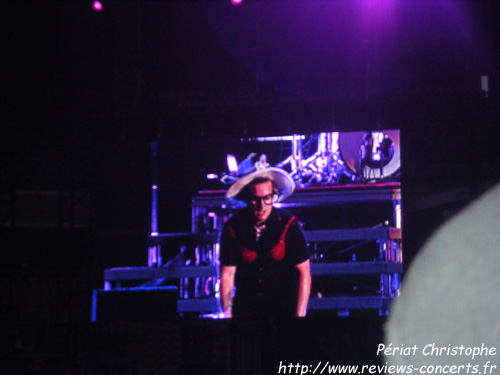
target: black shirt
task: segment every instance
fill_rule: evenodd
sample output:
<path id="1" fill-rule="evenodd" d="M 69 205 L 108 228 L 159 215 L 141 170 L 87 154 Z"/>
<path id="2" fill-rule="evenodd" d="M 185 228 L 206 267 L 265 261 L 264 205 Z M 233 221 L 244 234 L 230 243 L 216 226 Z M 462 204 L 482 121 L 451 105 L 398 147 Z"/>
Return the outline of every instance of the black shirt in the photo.
<path id="1" fill-rule="evenodd" d="M 233 316 L 251 318 L 258 317 L 295 316 L 297 304 L 298 293 L 299 273 L 295 266 L 309 259 L 309 255 L 303 234 L 296 218 L 287 212 L 273 207 L 270 216 L 263 224 L 260 229 L 255 229 L 253 214 L 247 210 L 239 212 L 229 219 L 224 226 L 221 236 L 221 266 L 236 266 L 235 284 L 236 293 L 233 303 Z"/>

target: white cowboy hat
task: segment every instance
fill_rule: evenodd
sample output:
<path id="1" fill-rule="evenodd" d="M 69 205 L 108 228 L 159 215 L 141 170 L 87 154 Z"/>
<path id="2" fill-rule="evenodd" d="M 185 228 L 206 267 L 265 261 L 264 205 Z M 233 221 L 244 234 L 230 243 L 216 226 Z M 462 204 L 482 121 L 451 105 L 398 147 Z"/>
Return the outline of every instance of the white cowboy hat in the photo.
<path id="1" fill-rule="evenodd" d="M 282 201 L 292 194 L 295 188 L 295 184 L 291 176 L 283 169 L 275 167 L 270 167 L 268 163 L 262 162 L 262 157 L 260 161 L 255 163 L 253 167 L 249 168 L 249 173 L 244 174 L 244 170 L 239 173 L 242 177 L 240 178 L 230 186 L 226 194 L 226 198 L 229 200 L 241 200 L 238 196 L 250 182 L 257 178 L 267 178 L 273 182 L 275 190 L 277 191 L 278 195 L 276 202 Z"/>

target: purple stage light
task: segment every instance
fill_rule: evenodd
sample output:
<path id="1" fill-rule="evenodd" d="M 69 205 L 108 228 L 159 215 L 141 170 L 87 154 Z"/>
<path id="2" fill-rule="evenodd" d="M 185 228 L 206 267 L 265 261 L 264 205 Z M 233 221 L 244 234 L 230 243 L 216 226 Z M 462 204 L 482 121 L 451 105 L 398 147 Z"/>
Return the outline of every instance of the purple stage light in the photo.
<path id="1" fill-rule="evenodd" d="M 155 190 L 157 190 L 158 186 L 157 188 L 157 185 L 152 185 L 152 189 Z"/>
<path id="2" fill-rule="evenodd" d="M 218 175 L 213 173 L 209 173 L 211 174 L 207 174 L 206 177 L 206 178 L 210 180 L 214 180 L 218 178 Z"/>
<path id="3" fill-rule="evenodd" d="M 491 44 L 479 16 L 487 7 L 484 2 L 452 0 L 431 1 L 367 0 L 347 0 L 343 1 L 249 1 L 237 9 L 232 6 L 211 6 L 205 8 L 210 17 L 215 34 L 221 39 L 224 46 L 243 67 L 258 72 L 259 80 L 278 89 L 301 97 L 356 101 L 368 95 L 373 98 L 391 95 L 396 91 L 411 94 L 421 85 L 429 85 L 428 90 L 440 89 L 449 84 L 451 90 L 459 86 L 477 90 L 470 78 L 496 69 L 496 51 Z M 259 54 L 244 53 L 253 42 L 259 50 Z M 258 13 L 259 35 L 255 37 L 255 18 Z"/>
<path id="4" fill-rule="evenodd" d="M 242 0 L 231 0 L 231 3 L 236 6 L 240 5 L 242 2 Z"/>
<path id="5" fill-rule="evenodd" d="M 103 6 L 101 2 L 99 1 L 94 1 L 92 5 L 92 8 L 94 12 L 101 12 L 103 10 Z"/>
<path id="6" fill-rule="evenodd" d="M 396 10 L 395 2 L 390 0 L 362 0 L 362 7 L 363 27 L 368 28 L 368 30 L 375 31 L 387 30 L 394 26 Z M 378 30 L 371 29 L 369 27 L 376 27 Z"/>

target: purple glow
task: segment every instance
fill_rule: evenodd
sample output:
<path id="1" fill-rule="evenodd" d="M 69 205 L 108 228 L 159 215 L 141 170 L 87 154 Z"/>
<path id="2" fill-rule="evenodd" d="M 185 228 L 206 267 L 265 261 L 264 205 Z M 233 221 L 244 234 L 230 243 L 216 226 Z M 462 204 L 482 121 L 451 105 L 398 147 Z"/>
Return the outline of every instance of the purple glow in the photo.
<path id="1" fill-rule="evenodd" d="M 367 40 L 374 37 L 371 33 L 383 30 L 390 30 L 394 25 L 396 12 L 395 2 L 387 0 L 364 0 L 362 3 L 362 26 L 368 31 L 372 31 L 367 34 Z"/>
<path id="2" fill-rule="evenodd" d="M 102 3 L 99 1 L 94 1 L 92 5 L 92 8 L 94 12 L 101 12 L 103 9 Z"/>
<path id="3" fill-rule="evenodd" d="M 158 186 L 157 188 L 157 185 L 153 185 L 152 188 L 153 190 L 157 190 Z"/>
<path id="4" fill-rule="evenodd" d="M 240 5 L 242 2 L 242 0 L 231 0 L 231 3 L 236 6 Z"/>
<path id="5" fill-rule="evenodd" d="M 248 1 L 237 9 L 230 6 L 210 7 L 206 9 L 214 23 L 214 30 L 225 46 L 241 65 L 259 72 L 258 79 L 281 90 L 304 97 L 355 101 L 365 96 L 392 95 L 397 91 L 402 94 L 413 92 L 423 85 L 431 91 L 435 86 L 439 91 L 443 85 L 478 85 L 470 79 L 490 70 L 481 68 L 492 62 L 491 69 L 496 69 L 496 52 L 486 40 L 491 40 L 478 17 L 485 8 L 479 2 L 451 0 L 431 1 L 367 0 L 348 0 L 344 1 Z M 242 46 L 248 46 L 255 35 L 255 14 L 259 14 L 259 55 L 247 54 Z"/>
<path id="6" fill-rule="evenodd" d="M 211 174 L 207 174 L 206 177 L 206 178 L 210 180 L 214 180 L 218 178 L 218 175 L 213 173 L 209 173 Z"/>

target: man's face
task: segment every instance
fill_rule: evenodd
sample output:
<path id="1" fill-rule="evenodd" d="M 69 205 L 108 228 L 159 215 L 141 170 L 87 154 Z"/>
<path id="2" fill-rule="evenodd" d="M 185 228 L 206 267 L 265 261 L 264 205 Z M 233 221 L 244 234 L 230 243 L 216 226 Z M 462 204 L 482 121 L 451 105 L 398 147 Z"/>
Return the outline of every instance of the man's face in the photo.
<path id="1" fill-rule="evenodd" d="M 273 188 L 273 183 L 270 181 L 264 181 L 264 182 L 253 185 L 250 186 L 250 194 L 249 205 L 253 213 L 256 220 L 256 224 L 261 224 L 266 221 L 271 213 L 273 207 L 272 204 L 272 197 L 274 193 Z"/>

